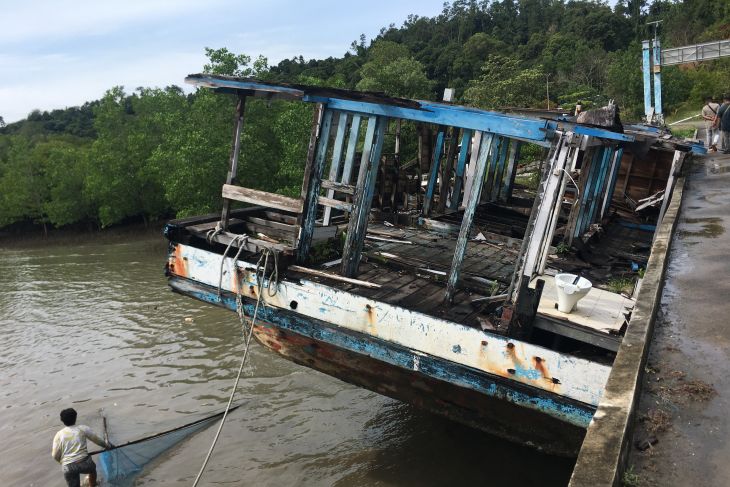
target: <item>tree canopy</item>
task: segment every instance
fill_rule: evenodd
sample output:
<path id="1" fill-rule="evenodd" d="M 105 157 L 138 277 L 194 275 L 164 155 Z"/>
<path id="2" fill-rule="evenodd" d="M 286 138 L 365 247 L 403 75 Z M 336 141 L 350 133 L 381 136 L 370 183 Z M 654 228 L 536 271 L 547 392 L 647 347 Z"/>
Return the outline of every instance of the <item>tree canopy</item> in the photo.
<path id="1" fill-rule="evenodd" d="M 613 9 L 604 2 L 588 0 L 455 0 L 434 17 L 408 16 L 402 24 L 385 26 L 371 43 L 360 35 L 342 56 L 307 60 L 297 55 L 269 67 L 266 57 L 205 47 L 204 72 L 381 92 L 402 97 L 439 100 L 445 87 L 455 88 L 458 102 L 488 108 L 511 106 L 536 107 L 562 105 L 569 107 L 580 99 L 587 108 L 615 98 L 625 118 L 638 119 L 643 111 L 640 40 L 652 37 L 646 23 L 662 19 L 660 34 L 664 48 L 730 37 L 730 3 L 725 0 L 619 0 Z M 121 87 L 111 87 L 102 98 L 77 107 L 47 111 L 34 110 L 22 121 L 6 124 L 0 116 L 0 227 L 21 221 L 60 227 L 82 221 L 103 227 L 127 221 L 218 211 L 221 185 L 227 171 L 235 98 L 202 90 L 188 94 L 175 85 L 164 88 L 139 88 L 130 92 Z M 299 192 L 313 109 L 308 104 L 248 99 L 242 143 L 239 184 L 295 196 Z M 700 106 L 705 96 L 730 91 L 730 59 L 664 69 L 664 113 Z"/>

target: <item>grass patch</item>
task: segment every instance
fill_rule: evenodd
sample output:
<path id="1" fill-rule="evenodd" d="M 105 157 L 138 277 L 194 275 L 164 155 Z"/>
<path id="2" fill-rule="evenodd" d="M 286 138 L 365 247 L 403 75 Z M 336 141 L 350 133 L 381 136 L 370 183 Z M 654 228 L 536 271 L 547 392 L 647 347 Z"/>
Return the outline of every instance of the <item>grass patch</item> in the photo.
<path id="1" fill-rule="evenodd" d="M 673 135 L 678 138 L 693 138 L 696 129 L 692 127 L 688 127 L 690 128 L 675 128 L 671 129 L 672 135 Z"/>
<path id="2" fill-rule="evenodd" d="M 632 465 L 629 469 L 624 472 L 622 480 L 622 485 L 625 487 L 642 487 L 643 483 L 640 475 L 634 472 Z"/>
<path id="3" fill-rule="evenodd" d="M 538 188 L 540 181 L 540 177 L 539 172 L 536 171 L 531 173 L 515 176 L 515 183 L 534 191 Z"/>
<path id="4" fill-rule="evenodd" d="M 556 254 L 559 255 L 565 255 L 569 253 L 570 251 L 570 246 L 568 245 L 564 242 L 560 242 L 556 247 Z"/>
<path id="5" fill-rule="evenodd" d="M 630 277 L 616 277 L 611 279 L 607 283 L 607 287 L 609 291 L 619 294 L 622 293 L 630 294 L 633 292 L 634 284 L 634 279 Z"/>

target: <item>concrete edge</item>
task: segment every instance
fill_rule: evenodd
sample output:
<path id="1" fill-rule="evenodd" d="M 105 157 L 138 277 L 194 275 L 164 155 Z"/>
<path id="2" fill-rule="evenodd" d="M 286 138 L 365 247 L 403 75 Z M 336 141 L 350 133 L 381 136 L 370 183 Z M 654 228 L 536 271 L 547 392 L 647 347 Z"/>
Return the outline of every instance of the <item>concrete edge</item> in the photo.
<path id="1" fill-rule="evenodd" d="M 668 256 L 683 196 L 685 177 L 680 175 L 677 180 L 669 205 L 655 236 L 643 281 L 627 330 L 618 351 L 601 400 L 588 428 L 569 483 L 569 487 L 611 487 L 621 485 L 633 433 L 635 412 L 639 402 L 656 315 L 661 301 Z"/>

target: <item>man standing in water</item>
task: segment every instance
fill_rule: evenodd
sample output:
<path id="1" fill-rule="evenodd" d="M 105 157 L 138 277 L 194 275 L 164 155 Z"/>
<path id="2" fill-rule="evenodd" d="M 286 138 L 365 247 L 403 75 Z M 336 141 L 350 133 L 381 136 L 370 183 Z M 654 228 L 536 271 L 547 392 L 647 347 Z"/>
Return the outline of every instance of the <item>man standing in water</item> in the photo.
<path id="1" fill-rule="evenodd" d="M 113 446 L 99 437 L 86 425 L 76 425 L 77 413 L 72 407 L 61 411 L 60 417 L 65 426 L 54 437 L 52 449 L 52 457 L 61 464 L 64 477 L 69 487 L 80 487 L 80 474 L 89 474 L 89 487 L 96 487 L 96 466 L 87 451 L 87 438 L 100 446 L 109 448 Z"/>

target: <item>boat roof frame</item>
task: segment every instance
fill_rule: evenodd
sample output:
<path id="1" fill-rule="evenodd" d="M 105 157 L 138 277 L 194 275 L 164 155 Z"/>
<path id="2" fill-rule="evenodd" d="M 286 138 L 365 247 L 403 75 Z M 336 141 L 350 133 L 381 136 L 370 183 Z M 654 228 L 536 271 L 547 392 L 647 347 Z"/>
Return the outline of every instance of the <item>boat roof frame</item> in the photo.
<path id="1" fill-rule="evenodd" d="M 188 75 L 184 81 L 189 84 L 212 89 L 216 92 L 259 97 L 270 99 L 295 100 L 311 103 L 322 103 L 335 110 L 379 116 L 476 130 L 510 138 L 518 139 L 544 146 L 551 146 L 557 130 L 569 130 L 578 134 L 598 138 L 610 144 L 634 141 L 634 136 L 611 131 L 600 127 L 535 117 L 521 116 L 452 104 L 393 97 L 381 93 L 358 91 L 298 84 L 278 83 L 254 79 L 201 73 Z"/>

